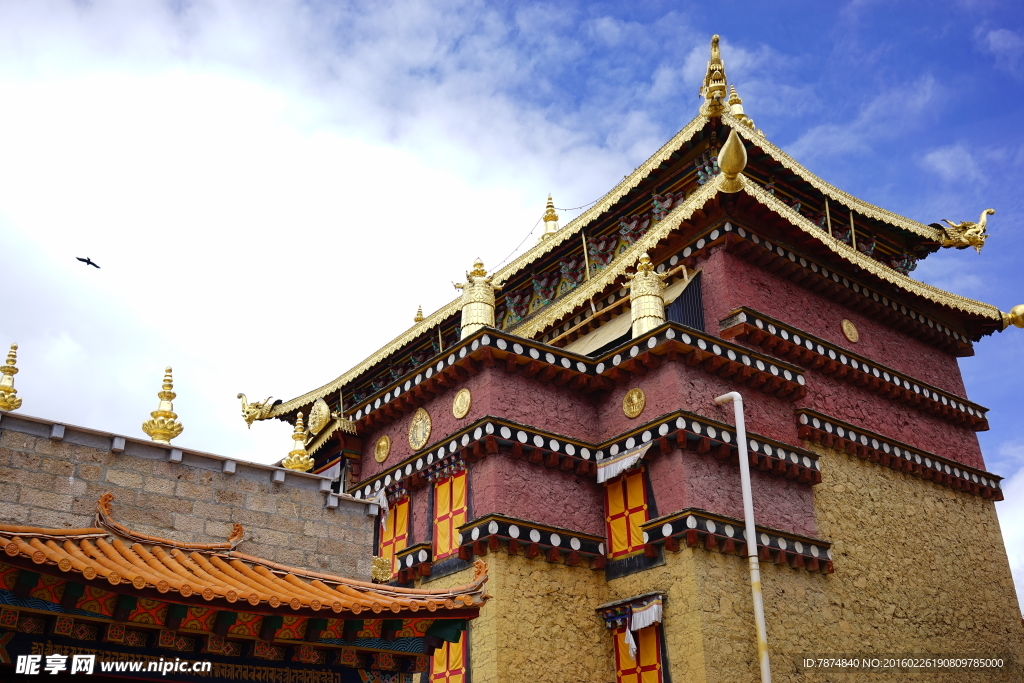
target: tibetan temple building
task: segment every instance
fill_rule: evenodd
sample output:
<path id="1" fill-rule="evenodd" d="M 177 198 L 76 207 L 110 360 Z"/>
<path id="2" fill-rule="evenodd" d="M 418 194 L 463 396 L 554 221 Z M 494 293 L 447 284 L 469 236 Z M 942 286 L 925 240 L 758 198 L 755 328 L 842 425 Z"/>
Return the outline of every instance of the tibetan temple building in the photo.
<path id="1" fill-rule="evenodd" d="M 122 658 L 211 660 L 224 680 L 378 681 L 674 683 L 757 680 L 765 653 L 775 681 L 837 681 L 804 661 L 814 657 L 908 655 L 999 657 L 1006 663 L 984 680 L 1023 680 L 1024 630 L 994 504 L 1003 498 L 1000 476 L 986 469 L 976 432 L 988 429 L 987 409 L 967 399 L 958 363 L 983 336 L 1024 324 L 1024 304 L 1005 312 L 912 279 L 917 262 L 942 248 L 983 250 L 989 209 L 975 222 L 924 224 L 866 203 L 824 182 L 766 139 L 728 82 L 715 36 L 697 117 L 592 207 L 563 228 L 550 198 L 540 241 L 517 260 L 491 274 L 478 259 L 452 303 L 416 322 L 377 352 L 323 386 L 289 401 L 241 402 L 247 424 L 274 418 L 294 425 L 295 448 L 277 468 L 176 449 L 169 375 L 147 430 L 155 444 L 2 413 L 2 488 L 0 508 L 0 678 L 13 655 L 106 652 Z M 750 567 L 759 569 L 765 626 L 757 620 Z M 748 468 L 755 530 L 748 534 L 742 480 Z M 9 359 L 0 392 L 12 410 L 14 361 Z M 177 674 L 163 680 L 212 680 Z"/>

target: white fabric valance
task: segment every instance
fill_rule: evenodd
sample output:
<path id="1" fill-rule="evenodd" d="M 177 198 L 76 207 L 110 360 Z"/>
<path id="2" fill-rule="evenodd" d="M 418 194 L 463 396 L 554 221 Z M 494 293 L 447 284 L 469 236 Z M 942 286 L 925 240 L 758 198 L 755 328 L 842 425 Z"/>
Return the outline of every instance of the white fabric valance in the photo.
<path id="1" fill-rule="evenodd" d="M 636 448 L 625 452 L 613 457 L 604 459 L 597 464 L 597 483 L 603 483 L 617 476 L 623 472 L 639 464 L 642 459 L 652 444 L 651 442 Z"/>

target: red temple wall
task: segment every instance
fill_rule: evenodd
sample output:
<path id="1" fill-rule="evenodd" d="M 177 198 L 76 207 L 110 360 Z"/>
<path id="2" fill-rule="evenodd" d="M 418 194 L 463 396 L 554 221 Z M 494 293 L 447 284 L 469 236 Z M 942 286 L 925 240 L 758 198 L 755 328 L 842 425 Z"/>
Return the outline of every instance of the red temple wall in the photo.
<path id="1" fill-rule="evenodd" d="M 967 397 L 957 360 L 947 353 L 761 268 L 718 247 L 712 250 L 708 258 L 701 264 L 704 274 L 702 280 L 706 330 L 718 335 L 720 321 L 737 307 L 746 306 L 915 378 L 962 397 Z M 842 333 L 841 322 L 844 318 L 853 322 L 860 333 L 860 340 L 852 345 Z"/>
<path id="2" fill-rule="evenodd" d="M 470 483 L 472 502 L 471 516 L 478 517 L 491 513 L 497 513 L 601 536 L 605 535 L 603 489 L 591 476 L 581 477 L 575 474 L 515 460 L 504 453 L 490 456 L 470 466 Z"/>

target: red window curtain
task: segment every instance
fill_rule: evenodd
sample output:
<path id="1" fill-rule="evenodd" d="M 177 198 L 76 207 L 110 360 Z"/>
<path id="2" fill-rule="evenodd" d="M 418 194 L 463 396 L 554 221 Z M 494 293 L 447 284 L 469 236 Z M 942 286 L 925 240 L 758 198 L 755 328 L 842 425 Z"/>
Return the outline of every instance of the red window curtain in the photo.
<path id="1" fill-rule="evenodd" d="M 458 551 L 458 528 L 465 523 L 467 516 L 467 472 L 463 471 L 448 478 L 435 482 L 433 550 L 435 560 L 445 558 Z"/>
<path id="2" fill-rule="evenodd" d="M 608 541 L 608 556 L 612 558 L 623 557 L 640 551 L 644 545 L 641 528 L 642 524 L 648 521 L 648 504 L 642 468 L 630 472 L 607 483 L 605 489 L 606 517 Z"/>

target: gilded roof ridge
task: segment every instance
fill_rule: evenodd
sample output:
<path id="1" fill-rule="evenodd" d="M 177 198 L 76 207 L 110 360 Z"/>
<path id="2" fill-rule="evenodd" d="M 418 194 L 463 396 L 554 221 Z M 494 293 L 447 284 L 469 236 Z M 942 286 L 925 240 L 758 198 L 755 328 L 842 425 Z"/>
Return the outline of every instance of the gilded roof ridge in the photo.
<path id="1" fill-rule="evenodd" d="M 967 313 L 1001 321 L 1003 316 L 997 307 L 943 290 L 900 273 L 862 254 L 852 247 L 837 239 L 751 180 L 744 177 L 743 191 L 784 218 L 788 220 L 795 226 L 818 239 L 840 257 L 899 288 L 927 299 L 938 304 L 951 307 Z"/>
<path id="2" fill-rule="evenodd" d="M 869 203 L 833 186 L 810 171 L 770 141 L 767 137 L 752 130 L 731 114 L 722 114 L 722 120 L 748 141 L 761 149 L 778 162 L 834 201 L 841 202 L 865 216 L 889 223 L 934 241 L 940 241 L 942 236 L 941 232 L 921 223 Z"/>

